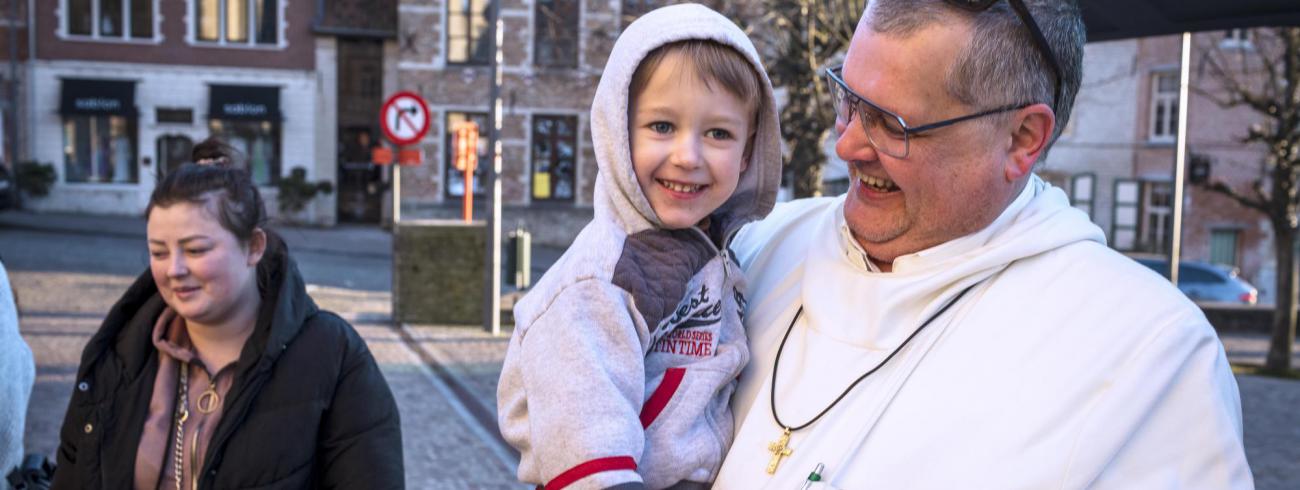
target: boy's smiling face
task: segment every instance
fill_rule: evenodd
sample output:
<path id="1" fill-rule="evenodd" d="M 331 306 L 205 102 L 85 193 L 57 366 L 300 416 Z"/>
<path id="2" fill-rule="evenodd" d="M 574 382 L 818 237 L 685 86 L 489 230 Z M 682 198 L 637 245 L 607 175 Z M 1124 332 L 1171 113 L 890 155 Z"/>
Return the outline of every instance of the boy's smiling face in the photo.
<path id="1" fill-rule="evenodd" d="M 695 72 L 690 61 L 677 51 L 666 55 L 654 70 L 641 93 L 632 95 L 629 125 L 632 163 L 640 187 L 665 228 L 676 229 L 694 226 L 725 203 L 736 189 L 740 175 L 747 166 L 746 147 L 753 131 L 754 107 L 715 84 L 713 90 Z"/>

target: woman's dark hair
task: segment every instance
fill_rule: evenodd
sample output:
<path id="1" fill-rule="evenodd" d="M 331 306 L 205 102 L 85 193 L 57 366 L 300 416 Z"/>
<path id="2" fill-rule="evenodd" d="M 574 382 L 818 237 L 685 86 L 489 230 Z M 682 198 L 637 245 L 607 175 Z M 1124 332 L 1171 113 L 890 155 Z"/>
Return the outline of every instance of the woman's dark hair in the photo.
<path id="1" fill-rule="evenodd" d="M 155 188 L 151 196 L 145 215 L 146 220 L 154 208 L 165 208 L 180 202 L 213 205 L 215 215 L 222 227 L 234 234 L 241 244 L 247 244 L 257 228 L 263 226 L 266 220 L 266 213 L 263 201 L 257 188 L 247 171 L 225 164 L 220 163 L 206 165 L 186 164 L 166 176 Z"/>

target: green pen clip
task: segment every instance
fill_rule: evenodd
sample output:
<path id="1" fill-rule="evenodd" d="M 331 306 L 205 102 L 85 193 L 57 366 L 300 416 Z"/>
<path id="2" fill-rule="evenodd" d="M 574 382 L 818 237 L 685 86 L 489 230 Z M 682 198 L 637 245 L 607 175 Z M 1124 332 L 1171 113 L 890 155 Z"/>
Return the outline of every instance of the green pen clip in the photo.
<path id="1" fill-rule="evenodd" d="M 819 482 L 822 478 L 821 473 L 825 467 L 822 463 L 818 463 L 813 471 L 809 475 L 804 484 L 801 488 L 801 490 L 808 490 L 811 486 L 813 482 Z"/>

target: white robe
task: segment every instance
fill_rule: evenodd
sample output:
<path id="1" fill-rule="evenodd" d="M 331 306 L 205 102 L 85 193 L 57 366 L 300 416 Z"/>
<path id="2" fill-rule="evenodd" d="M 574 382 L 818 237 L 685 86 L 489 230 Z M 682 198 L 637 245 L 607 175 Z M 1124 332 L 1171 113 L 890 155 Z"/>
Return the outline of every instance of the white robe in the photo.
<path id="1" fill-rule="evenodd" d="M 769 218 L 744 230 L 732 246 L 749 277 L 750 295 L 746 323 L 753 355 L 733 400 L 738 432 L 715 485 L 718 489 L 798 488 L 817 464 L 825 464 L 823 485 L 841 489 L 1254 488 L 1243 450 L 1239 393 L 1217 336 L 1198 308 L 1159 276 L 1106 247 L 1100 230 L 1069 204 L 1065 194 L 1036 178 L 994 223 L 977 233 L 895 260 L 892 273 L 873 272 L 845 226 L 842 197 L 799 201 L 778 207 Z M 774 476 L 765 472 L 772 455 L 767 446 L 782 434 L 770 407 L 771 375 L 779 344 L 800 305 L 804 306 L 782 354 L 775 407 L 786 425 L 803 425 L 826 407 L 857 378 L 878 364 L 923 322 L 969 284 L 977 286 L 815 423 L 791 434 L 790 449 Z"/>

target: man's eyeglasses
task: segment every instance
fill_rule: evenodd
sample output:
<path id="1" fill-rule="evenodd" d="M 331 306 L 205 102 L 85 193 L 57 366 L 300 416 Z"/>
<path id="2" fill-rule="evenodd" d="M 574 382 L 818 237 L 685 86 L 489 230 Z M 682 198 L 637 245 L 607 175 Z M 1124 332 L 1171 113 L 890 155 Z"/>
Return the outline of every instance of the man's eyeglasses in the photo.
<path id="1" fill-rule="evenodd" d="M 900 116 L 879 106 L 851 90 L 842 79 L 842 66 L 825 71 L 838 124 L 848 125 L 853 115 L 857 116 L 871 144 L 879 151 L 896 158 L 905 158 L 910 152 L 910 135 L 916 134 L 973 119 L 1027 107 L 1032 104 L 1018 104 L 1005 106 L 920 126 L 911 126 Z M 1036 47 L 1052 67 L 1055 77 L 1055 89 L 1052 109 L 1054 113 L 1059 104 L 1061 84 L 1063 77 L 1059 64 L 1050 47 L 1022 0 L 1007 0 L 1012 8 L 1033 37 Z M 947 0 L 950 4 L 969 11 L 978 12 L 988 9 L 999 0 Z"/>
<path id="2" fill-rule="evenodd" d="M 1020 104 L 1010 105 L 919 126 L 911 126 L 900 116 L 874 103 L 852 91 L 842 79 L 842 66 L 826 70 L 827 82 L 836 116 L 836 124 L 847 127 L 854 115 L 858 117 L 860 125 L 864 130 L 869 141 L 876 150 L 895 158 L 906 158 L 910 150 L 910 140 L 912 135 L 970 120 L 1026 107 L 1031 104 Z"/>

